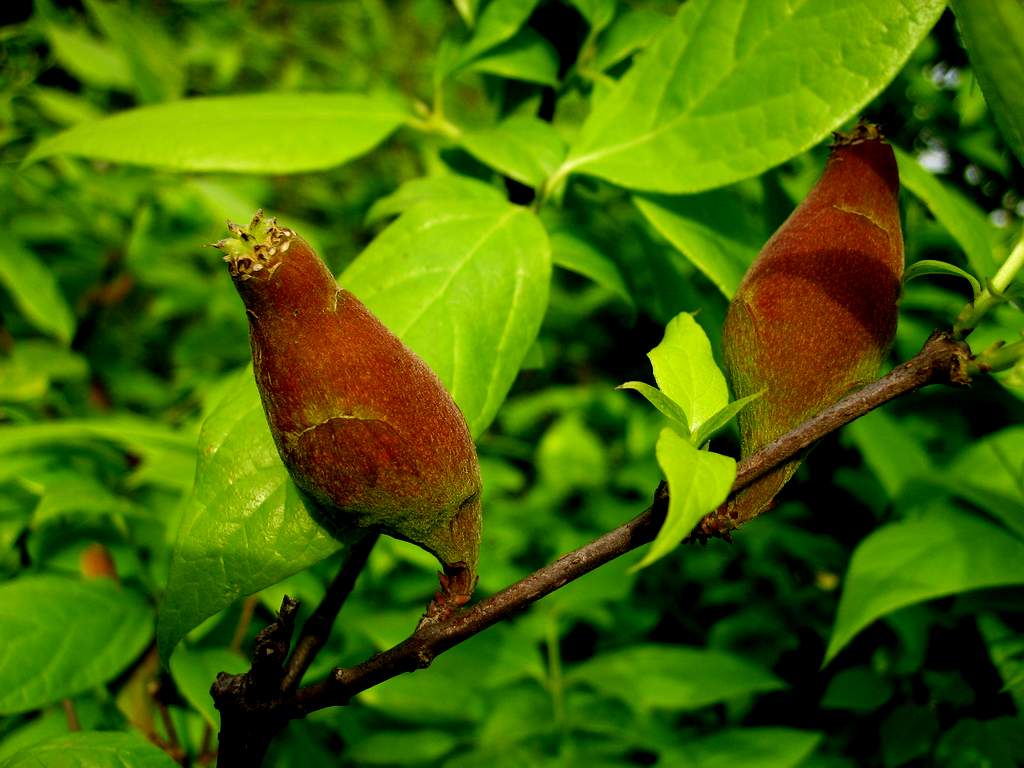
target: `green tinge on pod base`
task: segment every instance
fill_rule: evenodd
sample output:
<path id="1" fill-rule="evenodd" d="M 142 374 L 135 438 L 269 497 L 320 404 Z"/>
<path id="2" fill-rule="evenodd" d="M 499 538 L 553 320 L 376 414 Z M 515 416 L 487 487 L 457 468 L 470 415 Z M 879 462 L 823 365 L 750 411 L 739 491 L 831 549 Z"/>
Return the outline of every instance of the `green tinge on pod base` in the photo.
<path id="1" fill-rule="evenodd" d="M 481 526 L 481 480 L 476 450 L 464 417 L 437 376 L 351 293 L 339 287 L 323 261 L 300 236 L 258 212 L 248 227 L 228 224 L 232 235 L 214 245 L 222 251 L 248 316 L 255 376 L 272 435 L 282 459 L 296 484 L 315 505 L 317 514 L 329 529 L 368 528 L 409 541 L 433 553 L 444 567 L 444 595 L 454 604 L 467 601 L 475 585 Z"/>

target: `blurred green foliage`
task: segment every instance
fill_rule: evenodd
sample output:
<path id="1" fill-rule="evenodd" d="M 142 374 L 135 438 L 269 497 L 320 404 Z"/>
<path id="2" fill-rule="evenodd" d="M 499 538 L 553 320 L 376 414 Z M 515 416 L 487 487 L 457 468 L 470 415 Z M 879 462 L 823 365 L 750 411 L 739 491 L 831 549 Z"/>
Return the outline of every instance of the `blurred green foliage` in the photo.
<path id="1" fill-rule="evenodd" d="M 654 450 L 666 419 L 619 383 L 651 378 L 647 356 L 677 313 L 694 311 L 715 352 L 728 298 L 747 263 L 815 180 L 827 151 L 819 139 L 858 110 L 881 125 L 900 152 L 907 261 L 943 260 L 985 282 L 1020 229 L 1024 170 L 997 126 L 1015 124 L 1013 46 L 975 75 L 949 10 L 913 51 L 893 47 L 893 74 L 876 74 L 873 90 L 834 84 L 835 109 L 779 112 L 795 133 L 747 117 L 750 131 L 696 132 L 693 146 L 744 159 L 693 195 L 693 178 L 657 177 L 657 164 L 593 167 L 594 176 L 569 175 L 562 160 L 635 128 L 643 110 L 616 90 L 617 81 L 656 60 L 637 55 L 669 29 L 677 3 L 612 0 L 364 0 L 242 3 L 189 0 L 62 5 L 42 0 L 0 31 L 0 224 L 0 543 L 0 765 L 57 765 L 80 749 L 90 765 L 164 765 L 170 762 L 134 732 L 194 766 L 215 741 L 217 713 L 203 696 L 216 671 L 243 669 L 240 657 L 287 593 L 312 609 L 339 564 L 337 554 L 231 605 L 192 629 L 167 668 L 154 656 L 155 620 L 195 473 L 200 427 L 218 404 L 239 398 L 249 353 L 245 315 L 215 252 L 200 246 L 221 237 L 224 218 L 241 219 L 263 206 L 314 244 L 338 275 L 351 266 L 372 291 L 377 274 L 356 260 L 398 214 L 425 203 L 445 209 L 533 202 L 550 244 L 551 273 L 539 333 L 523 332 L 522 353 L 499 378 L 513 386 L 506 399 L 487 403 L 478 442 L 486 490 L 480 594 L 491 593 L 630 518 L 647 504 L 661 476 Z M 438 658 L 431 668 L 372 688 L 351 704 L 292 723 L 273 745 L 267 765 L 610 766 L 1006 766 L 1024 764 L 1024 428 L 1020 376 L 980 377 L 969 391 L 930 389 L 879 410 L 818 445 L 774 510 L 726 542 L 684 547 L 637 571 L 642 551 L 617 560 Z M 290 144 L 287 109 L 261 128 L 262 111 L 243 101 L 199 168 L 187 130 L 173 124 L 180 146 L 163 144 L 161 120 L 118 136 L 96 120 L 143 105 L 179 110 L 191 97 L 272 94 L 301 112 L 311 92 L 401 100 L 407 113 L 378 125 L 343 123 L 327 157 Z M 432 591 L 435 561 L 411 545 L 383 538 L 307 681 L 387 647 L 409 635 Z M 913 355 L 933 328 L 948 326 L 971 294 L 968 281 L 940 273 L 907 284 L 893 363 Z M 976 352 L 1021 335 L 1020 310 L 1004 303 L 969 339 Z M 220 173 L 232 150 L 245 154 L 250 131 L 274 131 L 265 173 Z M 100 542 L 116 564 L 117 585 L 83 579 L 83 562 Z M 1011 86 L 996 121 L 977 82 Z M 288 151 L 314 157 L 298 170 L 270 164 Z M 715 451 L 735 455 L 735 436 L 727 431 L 714 438 Z M 924 35 L 937 4 L 917 5 Z M 65 701 L 86 733 L 69 736 Z M 831 3 L 846 13 L 890 3 Z M 590 113 L 611 115 L 606 124 L 583 128 Z M 772 96 L 739 89 L 739 104 Z M 763 24 L 784 4 L 765 1 Z M 484 305 L 481 313 L 503 317 L 508 307 Z"/>

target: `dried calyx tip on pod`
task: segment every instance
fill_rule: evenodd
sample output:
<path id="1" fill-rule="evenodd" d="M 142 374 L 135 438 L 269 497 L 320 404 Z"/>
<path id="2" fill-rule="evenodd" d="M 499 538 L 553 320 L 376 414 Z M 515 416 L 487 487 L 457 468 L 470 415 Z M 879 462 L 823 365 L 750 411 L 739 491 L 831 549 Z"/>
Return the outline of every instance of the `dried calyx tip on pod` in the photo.
<path id="1" fill-rule="evenodd" d="M 273 438 L 283 461 L 295 483 L 313 503 L 315 514 L 330 531 L 355 528 L 377 530 L 419 545 L 436 556 L 444 567 L 440 605 L 456 606 L 465 602 L 474 588 L 481 526 L 481 482 L 475 447 L 464 418 L 444 386 L 426 364 L 385 327 L 352 293 L 339 287 L 326 265 L 302 238 L 259 211 L 247 227 L 229 224 L 230 236 L 214 245 L 224 253 L 233 280 L 246 308 L 256 381 Z"/>
<path id="2" fill-rule="evenodd" d="M 261 208 L 255 214 L 246 228 L 230 221 L 226 224 L 231 236 L 211 245 L 224 252 L 224 261 L 228 263 L 230 274 L 236 279 L 247 280 L 255 273 L 264 269 L 275 270 L 280 263 L 279 256 L 287 252 L 295 235 L 292 230 L 278 225 L 276 218 L 266 218 Z"/>

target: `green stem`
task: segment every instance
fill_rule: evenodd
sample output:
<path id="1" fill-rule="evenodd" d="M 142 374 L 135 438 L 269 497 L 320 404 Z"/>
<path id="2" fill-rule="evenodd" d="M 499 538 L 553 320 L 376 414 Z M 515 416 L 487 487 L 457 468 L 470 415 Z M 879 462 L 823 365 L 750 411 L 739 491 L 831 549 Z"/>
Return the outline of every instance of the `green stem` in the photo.
<path id="1" fill-rule="evenodd" d="M 968 373 L 994 373 L 1010 369 L 1019 364 L 1024 358 L 1024 338 L 1011 343 L 995 345 L 989 349 L 975 356 L 968 364 Z"/>
<path id="2" fill-rule="evenodd" d="M 978 297 L 961 312 L 954 325 L 954 334 L 957 339 L 963 339 L 975 329 L 983 316 L 995 306 L 1004 300 L 1002 295 L 1024 266 L 1024 236 L 1022 236 L 1006 260 Z"/>
<path id="3" fill-rule="evenodd" d="M 560 654 L 560 649 L 557 616 L 553 613 L 549 613 L 546 625 L 546 636 L 545 641 L 548 665 L 548 686 L 551 697 L 556 725 L 562 730 L 565 724 L 564 685 Z"/>

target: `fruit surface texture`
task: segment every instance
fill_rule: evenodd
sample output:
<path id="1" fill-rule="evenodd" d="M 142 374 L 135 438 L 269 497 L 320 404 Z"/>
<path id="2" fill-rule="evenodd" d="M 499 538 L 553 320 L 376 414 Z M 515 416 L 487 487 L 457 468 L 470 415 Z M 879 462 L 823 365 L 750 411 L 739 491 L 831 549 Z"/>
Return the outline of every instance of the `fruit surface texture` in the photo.
<path id="1" fill-rule="evenodd" d="M 824 173 L 808 195 L 770 239 L 746 273 L 730 305 L 723 330 L 723 354 L 735 398 L 764 392 L 739 415 L 742 457 L 746 457 L 877 376 L 895 335 L 904 258 L 898 206 L 898 171 L 893 152 L 874 125 L 862 123 L 849 135 L 837 135 Z M 730 502 L 729 515 L 741 523 L 761 513 L 796 470 L 800 461 L 794 461 L 756 482 Z"/>
<path id="2" fill-rule="evenodd" d="M 454 595 L 468 596 L 475 581 L 481 525 L 481 482 L 476 451 L 464 417 L 437 376 L 351 293 L 339 287 L 330 271 L 313 249 L 295 232 L 258 213 L 247 228 L 229 224 L 232 236 L 216 244 L 222 251 L 247 314 L 256 382 L 276 446 L 295 483 L 314 504 L 315 514 L 331 529 L 359 528 L 377 530 L 421 546 L 440 559 Z"/>

